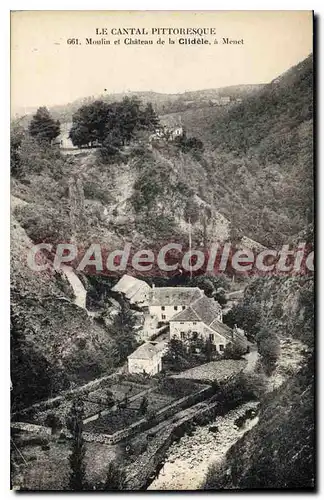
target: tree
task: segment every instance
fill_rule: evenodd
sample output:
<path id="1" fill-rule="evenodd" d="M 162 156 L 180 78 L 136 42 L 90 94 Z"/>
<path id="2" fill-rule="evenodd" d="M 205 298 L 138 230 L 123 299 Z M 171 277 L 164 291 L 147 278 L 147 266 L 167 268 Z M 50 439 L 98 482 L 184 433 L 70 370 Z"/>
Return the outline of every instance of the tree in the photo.
<path id="1" fill-rule="evenodd" d="M 17 122 L 12 124 L 11 128 L 10 141 L 10 160 L 11 174 L 14 176 L 19 176 L 20 172 L 21 163 L 20 150 L 22 142 L 26 135 L 25 129 Z"/>
<path id="2" fill-rule="evenodd" d="M 69 137 L 71 140 L 73 145 L 76 146 L 81 147 L 89 144 L 91 139 L 91 137 L 88 130 L 88 127 L 80 123 L 73 123 L 69 133 Z"/>
<path id="3" fill-rule="evenodd" d="M 121 468 L 121 467 L 116 464 L 112 462 L 110 462 L 108 466 L 108 467 L 105 484 L 103 489 L 106 491 L 123 490 L 125 489 L 126 476 L 124 471 Z"/>
<path id="4" fill-rule="evenodd" d="M 172 360 L 176 362 L 176 363 L 186 356 L 187 353 L 184 345 L 182 341 L 176 338 L 171 338 L 168 345 L 168 349 L 166 355 L 166 359 L 171 361 Z"/>
<path id="5" fill-rule="evenodd" d="M 175 142 L 174 140 L 175 144 L 179 147 L 179 149 L 185 153 L 189 153 L 190 152 L 197 155 L 203 152 L 204 146 L 203 142 L 199 139 L 195 137 L 187 137 L 185 133 L 184 133 L 180 136 L 176 137 Z"/>
<path id="6" fill-rule="evenodd" d="M 213 358 L 216 350 L 215 346 L 210 339 L 207 339 L 204 345 L 204 346 L 203 350 L 206 356 L 207 362 L 212 361 Z"/>
<path id="7" fill-rule="evenodd" d="M 109 389 L 107 389 L 106 392 L 106 403 L 108 407 L 109 407 L 113 406 L 115 402 L 113 392 Z"/>
<path id="8" fill-rule="evenodd" d="M 217 302 L 222 306 L 224 306 L 227 302 L 226 296 L 226 292 L 224 288 L 220 287 L 216 290 L 214 297 Z"/>
<path id="9" fill-rule="evenodd" d="M 40 142 L 44 142 L 51 143 L 60 133 L 60 122 L 53 119 L 50 114 L 46 107 L 40 107 L 32 118 L 29 127 L 29 131 L 30 135 L 37 138 Z"/>
<path id="10" fill-rule="evenodd" d="M 240 344 L 236 342 L 233 343 L 230 343 L 226 345 L 224 352 L 224 357 L 228 359 L 240 359 L 245 353 L 246 355 L 246 348 Z"/>
<path id="11" fill-rule="evenodd" d="M 155 128 L 158 122 L 158 117 L 149 103 L 143 111 L 141 101 L 136 97 L 125 97 L 121 102 L 109 103 L 99 100 L 81 107 L 73 116 L 72 126 L 69 135 L 74 145 L 80 147 L 88 145 L 93 146 L 94 144 L 103 146 L 103 155 L 105 159 L 115 155 L 121 146 L 128 143 L 133 139 L 135 132 L 142 129 L 149 130 Z"/>
<path id="12" fill-rule="evenodd" d="M 135 318 L 129 306 L 126 302 L 122 302 L 120 311 L 116 316 L 113 324 L 110 329 L 110 333 L 116 340 L 116 346 L 118 350 L 120 361 L 125 361 L 128 355 L 135 350 L 138 345 L 134 329 L 135 322 Z"/>
<path id="13" fill-rule="evenodd" d="M 83 401 L 79 399 L 75 399 L 72 404 L 70 414 L 67 420 L 67 426 L 72 435 L 72 442 L 71 453 L 69 460 L 71 469 L 70 478 L 70 489 L 73 491 L 81 491 L 85 489 L 85 463 L 84 459 L 85 453 L 85 443 L 83 437 L 83 429 L 84 407 Z"/>
<path id="14" fill-rule="evenodd" d="M 196 223 L 199 219 L 201 210 L 198 204 L 191 198 L 187 202 L 184 209 L 184 217 L 186 221 L 186 222 L 190 222 L 192 224 Z"/>
<path id="15" fill-rule="evenodd" d="M 90 104 L 85 105 L 79 108 L 79 110 L 72 116 L 72 126 L 69 135 L 73 145 L 80 147 L 88 145 L 92 145 L 96 140 L 101 144 L 106 135 L 106 128 L 108 117 L 112 111 L 107 103 L 98 100 Z"/>
<path id="16" fill-rule="evenodd" d="M 148 398 L 145 396 L 143 396 L 141 400 L 140 407 L 139 409 L 141 414 L 144 415 L 146 414 L 148 407 Z"/>
<path id="17" fill-rule="evenodd" d="M 105 481 L 101 481 L 101 482 L 94 485 L 89 485 L 88 490 L 101 491 L 107 491 L 124 490 L 126 483 L 126 475 L 124 471 L 121 467 L 119 463 L 114 462 L 110 462 L 108 465 Z"/>
<path id="18" fill-rule="evenodd" d="M 129 97 L 125 97 L 118 107 L 118 123 L 121 134 L 122 139 L 124 143 L 129 143 L 134 135 L 134 130 L 142 128 L 141 119 L 142 112 L 140 108 L 141 106 L 141 101 L 135 96 L 130 98 Z"/>
<path id="19" fill-rule="evenodd" d="M 275 369 L 276 365 L 280 352 L 280 341 L 277 335 L 271 332 L 267 328 L 263 328 L 259 333 L 256 338 L 259 353 L 261 357 L 261 362 L 267 375 L 271 375 Z"/>
<path id="20" fill-rule="evenodd" d="M 236 325 L 241 328 L 245 331 L 248 339 L 253 341 L 258 333 L 260 328 L 261 312 L 260 308 L 257 304 L 247 303 L 239 303 L 234 306 L 223 318 L 225 324 L 226 324 L 232 328 Z"/>
<path id="21" fill-rule="evenodd" d="M 109 130 L 106 135 L 102 143 L 102 147 L 100 151 L 103 159 L 108 161 L 112 157 L 116 156 L 119 152 L 123 144 L 123 140 L 120 131 L 116 129 L 117 130 Z"/>
<path id="22" fill-rule="evenodd" d="M 142 113 L 141 120 L 141 127 L 145 129 L 153 131 L 158 127 L 159 123 L 159 119 L 153 108 L 152 104 L 149 102 Z"/>
<path id="23" fill-rule="evenodd" d="M 193 278 L 192 282 L 193 282 L 192 286 L 196 286 L 203 290 L 206 296 L 208 297 L 212 297 L 215 292 L 215 288 L 213 284 L 213 283 L 209 277 L 201 275 L 202 276 L 197 276 Z"/>
<path id="24" fill-rule="evenodd" d="M 60 421 L 58 417 L 53 413 L 49 413 L 46 418 L 45 423 L 45 424 L 51 428 L 52 435 L 53 434 L 55 434 L 60 427 Z"/>

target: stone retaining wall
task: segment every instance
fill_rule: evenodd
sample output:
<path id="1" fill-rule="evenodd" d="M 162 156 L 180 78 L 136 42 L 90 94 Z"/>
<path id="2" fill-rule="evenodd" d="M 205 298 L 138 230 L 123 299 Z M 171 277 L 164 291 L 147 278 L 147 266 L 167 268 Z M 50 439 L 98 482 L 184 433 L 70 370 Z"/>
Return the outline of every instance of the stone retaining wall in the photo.
<path id="1" fill-rule="evenodd" d="M 170 422 L 169 426 L 164 428 L 156 437 L 153 444 L 142 454 L 137 462 L 132 464 L 126 471 L 127 475 L 126 490 L 146 490 L 153 479 L 159 466 L 163 461 L 167 451 L 172 442 L 185 432 L 188 427 L 193 423 L 200 425 L 204 425 L 216 417 L 224 414 L 228 411 L 236 407 L 244 402 L 241 398 L 230 402 L 213 401 L 212 403 L 204 402 L 198 404 L 181 412 L 176 422 Z"/>
<path id="2" fill-rule="evenodd" d="M 98 434 L 91 432 L 84 432 L 83 435 L 85 441 L 92 442 L 102 442 L 108 444 L 115 444 L 122 440 L 144 431 L 166 419 L 173 415 L 182 409 L 192 405 L 210 396 L 211 391 L 211 387 L 205 387 L 196 393 L 182 398 L 174 402 L 158 411 L 154 419 L 150 420 L 146 418 L 142 418 L 133 424 L 113 434 Z"/>
<path id="3" fill-rule="evenodd" d="M 48 435 L 50 436 L 52 432 L 51 428 L 39 425 L 32 424 L 23 422 L 15 422 L 11 424 L 11 429 L 23 431 L 28 432 L 32 432 L 33 434 L 44 435 Z"/>

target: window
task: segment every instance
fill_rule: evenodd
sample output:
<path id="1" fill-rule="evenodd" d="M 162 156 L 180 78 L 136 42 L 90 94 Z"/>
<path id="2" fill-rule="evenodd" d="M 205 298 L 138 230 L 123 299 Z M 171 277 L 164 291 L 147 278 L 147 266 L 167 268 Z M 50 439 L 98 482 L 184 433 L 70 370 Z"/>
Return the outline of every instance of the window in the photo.
<path id="1" fill-rule="evenodd" d="M 166 315 L 164 314 L 162 314 L 162 320 L 165 320 L 166 319 Z"/>
<path id="2" fill-rule="evenodd" d="M 214 340 L 214 334 L 209 334 L 209 339 L 212 343 Z"/>
<path id="3" fill-rule="evenodd" d="M 185 332 L 181 331 L 183 332 L 180 332 L 180 336 L 182 340 L 185 339 Z"/>
<path id="4" fill-rule="evenodd" d="M 194 322 L 193 321 L 193 325 L 196 325 L 198 323 Z"/>
<path id="5" fill-rule="evenodd" d="M 182 310 L 183 310 L 187 307 L 184 306 L 182 306 Z"/>
<path id="6" fill-rule="evenodd" d="M 183 323 L 185 322 L 180 322 L 181 325 L 185 324 Z"/>
<path id="7" fill-rule="evenodd" d="M 220 352 L 224 351 L 224 345 L 223 344 L 219 344 L 219 351 L 222 351 Z"/>
<path id="8" fill-rule="evenodd" d="M 198 338 L 198 332 L 194 332 L 196 331 L 192 332 L 192 336 L 193 340 L 197 340 Z"/>
<path id="9" fill-rule="evenodd" d="M 162 306 L 161 309 L 163 312 L 165 310 L 165 306 Z"/>
<path id="10" fill-rule="evenodd" d="M 174 310 L 177 311 L 178 310 L 178 306 L 174 306 Z"/>

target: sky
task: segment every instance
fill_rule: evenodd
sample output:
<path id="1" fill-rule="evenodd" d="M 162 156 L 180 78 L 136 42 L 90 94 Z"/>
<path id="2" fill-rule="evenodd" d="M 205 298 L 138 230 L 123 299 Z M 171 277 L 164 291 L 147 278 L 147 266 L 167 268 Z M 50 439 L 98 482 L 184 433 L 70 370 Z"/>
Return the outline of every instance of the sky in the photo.
<path id="1" fill-rule="evenodd" d="M 308 56 L 312 51 L 312 11 L 206 11 L 202 12 L 182 11 L 154 11 L 18 11 L 11 14 L 11 105 L 13 111 L 42 105 L 49 106 L 70 102 L 82 97 L 111 93 L 134 91 L 152 91 L 164 93 L 173 93 L 243 84 L 267 83 Z M 189 28 L 214 28 L 217 35 L 201 36 L 209 41 L 211 45 L 179 45 L 178 38 L 202 38 L 198 36 L 160 36 L 165 45 L 157 45 L 158 35 L 139 35 L 127 36 L 111 35 L 110 30 L 130 27 L 150 30 L 158 27 Z M 154 41 L 153 45 L 124 44 L 124 38 L 145 40 L 150 39 Z M 111 41 L 111 45 L 86 45 L 86 38 L 97 40 L 104 38 Z M 223 37 L 235 40 L 243 40 L 243 44 L 221 44 Z M 109 34 L 104 36 L 96 34 L 96 29 L 106 28 Z M 80 45 L 69 45 L 66 40 L 77 37 Z M 176 40 L 174 45 L 168 44 L 169 38 Z M 113 44 L 119 37 L 120 45 Z"/>

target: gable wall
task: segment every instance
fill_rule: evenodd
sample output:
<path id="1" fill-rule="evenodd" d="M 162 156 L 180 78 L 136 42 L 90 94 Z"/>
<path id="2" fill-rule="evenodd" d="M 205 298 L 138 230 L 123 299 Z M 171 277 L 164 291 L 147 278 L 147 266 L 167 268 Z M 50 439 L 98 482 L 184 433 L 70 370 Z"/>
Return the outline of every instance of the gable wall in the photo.
<path id="1" fill-rule="evenodd" d="M 162 306 L 156 305 L 150 305 L 149 307 L 149 311 L 152 316 L 156 316 L 157 317 L 159 321 L 164 321 L 166 322 L 170 320 L 170 319 L 181 311 L 187 308 L 187 306 L 183 306 L 179 304 L 175 304 L 171 306 L 164 306 L 164 310 L 162 310 Z M 177 308 L 177 310 L 175 310 L 175 305 Z M 166 316 L 163 319 L 162 316 Z"/>
<path id="2" fill-rule="evenodd" d="M 192 332 L 198 332 L 198 335 L 205 340 L 210 339 L 209 335 L 212 334 L 213 336 L 213 343 L 218 351 L 222 352 L 221 346 L 225 347 L 228 342 L 223 336 L 211 329 L 206 325 L 202 322 L 182 322 L 170 321 L 170 338 L 177 338 L 184 341 L 188 340 L 192 337 Z M 185 337 L 184 339 L 182 333 L 184 333 Z"/>

